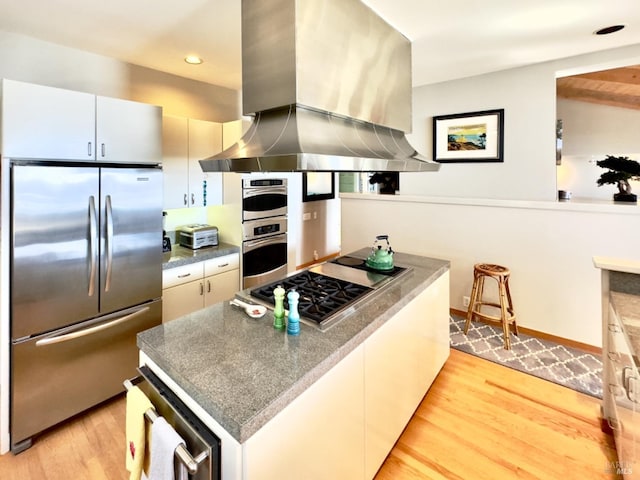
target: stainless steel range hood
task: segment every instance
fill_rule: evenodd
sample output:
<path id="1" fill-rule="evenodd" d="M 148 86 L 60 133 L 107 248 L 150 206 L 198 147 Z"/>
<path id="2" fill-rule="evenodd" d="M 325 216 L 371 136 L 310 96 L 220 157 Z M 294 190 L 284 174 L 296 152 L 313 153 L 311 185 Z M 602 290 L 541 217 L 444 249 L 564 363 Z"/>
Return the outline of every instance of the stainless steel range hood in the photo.
<path id="1" fill-rule="evenodd" d="M 243 114 L 255 116 L 251 127 L 237 143 L 218 155 L 199 161 L 203 170 L 244 172 L 265 171 L 436 171 L 440 165 L 419 155 L 405 138 L 405 132 L 411 132 L 411 46 L 409 41 L 359 0 L 242 0 Z"/>

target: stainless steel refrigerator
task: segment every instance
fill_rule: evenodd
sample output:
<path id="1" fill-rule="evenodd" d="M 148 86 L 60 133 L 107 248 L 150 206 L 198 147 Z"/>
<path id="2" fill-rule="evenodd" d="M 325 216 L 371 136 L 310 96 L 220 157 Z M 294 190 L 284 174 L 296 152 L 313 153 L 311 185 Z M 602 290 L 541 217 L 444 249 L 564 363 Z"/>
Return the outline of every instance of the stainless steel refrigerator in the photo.
<path id="1" fill-rule="evenodd" d="M 11 164 L 11 413 L 10 426 L 12 451 L 16 453 L 30 446 L 33 435 L 123 391 L 123 380 L 134 376 L 138 360 L 136 333 L 161 323 L 162 243 L 162 177 L 160 168 L 138 168 L 30 163 Z"/>

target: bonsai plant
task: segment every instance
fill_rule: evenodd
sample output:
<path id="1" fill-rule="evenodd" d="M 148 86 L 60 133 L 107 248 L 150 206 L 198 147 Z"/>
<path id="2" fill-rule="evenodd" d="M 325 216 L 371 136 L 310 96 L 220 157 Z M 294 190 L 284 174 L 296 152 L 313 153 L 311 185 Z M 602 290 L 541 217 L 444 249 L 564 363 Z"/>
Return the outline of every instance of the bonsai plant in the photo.
<path id="1" fill-rule="evenodd" d="M 628 180 L 640 180 L 640 165 L 637 161 L 631 160 L 627 157 L 618 157 L 607 155 L 605 159 L 596 162 L 599 167 L 609 169 L 603 173 L 597 181 L 598 186 L 609 184 L 617 185 L 619 192 L 614 195 L 614 201 L 637 202 L 637 196 L 631 192 L 631 187 Z"/>

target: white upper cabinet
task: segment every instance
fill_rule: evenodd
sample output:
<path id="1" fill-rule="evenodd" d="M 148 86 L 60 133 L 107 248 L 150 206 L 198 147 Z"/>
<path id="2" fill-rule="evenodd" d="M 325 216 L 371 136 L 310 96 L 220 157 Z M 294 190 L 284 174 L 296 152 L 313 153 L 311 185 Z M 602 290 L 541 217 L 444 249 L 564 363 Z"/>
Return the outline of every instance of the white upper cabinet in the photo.
<path id="1" fill-rule="evenodd" d="M 189 119 L 189 179 L 190 205 L 201 206 L 222 204 L 222 174 L 213 172 L 204 173 L 198 161 L 220 152 L 222 148 L 222 124 L 208 121 Z"/>
<path id="2" fill-rule="evenodd" d="M 164 209 L 218 205 L 222 203 L 222 174 L 203 172 L 198 161 L 222 151 L 222 125 L 219 123 L 166 115 L 163 118 L 163 163 L 164 185 Z"/>
<path id="3" fill-rule="evenodd" d="M 19 158 L 84 160 L 95 159 L 95 96 L 91 94 L 13 81 L 4 79 L 2 85 L 2 153 L 4 157 Z"/>
<path id="4" fill-rule="evenodd" d="M 100 161 L 135 163 L 160 163 L 162 158 L 162 144 L 161 140 L 162 124 L 162 109 L 154 105 L 113 98 L 97 96 L 96 101 L 96 159 Z"/>
<path id="5" fill-rule="evenodd" d="M 161 131 L 162 111 L 160 107 L 132 101 L 96 96 L 92 94 L 14 81 L 5 79 L 2 83 L 2 153 L 5 157 L 55 160 L 124 162 L 131 163 L 159 163 L 161 159 Z"/>
<path id="6" fill-rule="evenodd" d="M 164 188 L 164 197 L 163 208 L 167 209 L 174 208 L 183 208 L 189 206 L 188 191 L 189 174 L 188 165 L 188 118 L 178 117 L 163 115 L 162 138 L 162 143 L 163 159 L 162 163 Z"/>

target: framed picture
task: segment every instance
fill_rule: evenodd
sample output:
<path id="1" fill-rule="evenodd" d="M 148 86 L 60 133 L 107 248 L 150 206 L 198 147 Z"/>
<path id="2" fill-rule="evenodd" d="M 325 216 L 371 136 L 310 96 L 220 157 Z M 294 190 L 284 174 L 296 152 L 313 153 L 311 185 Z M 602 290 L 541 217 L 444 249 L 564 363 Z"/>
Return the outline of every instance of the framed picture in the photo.
<path id="1" fill-rule="evenodd" d="M 433 117 L 433 160 L 443 163 L 484 162 L 503 162 L 503 145 L 504 109 L 498 109 L 484 111 L 438 116 Z"/>

